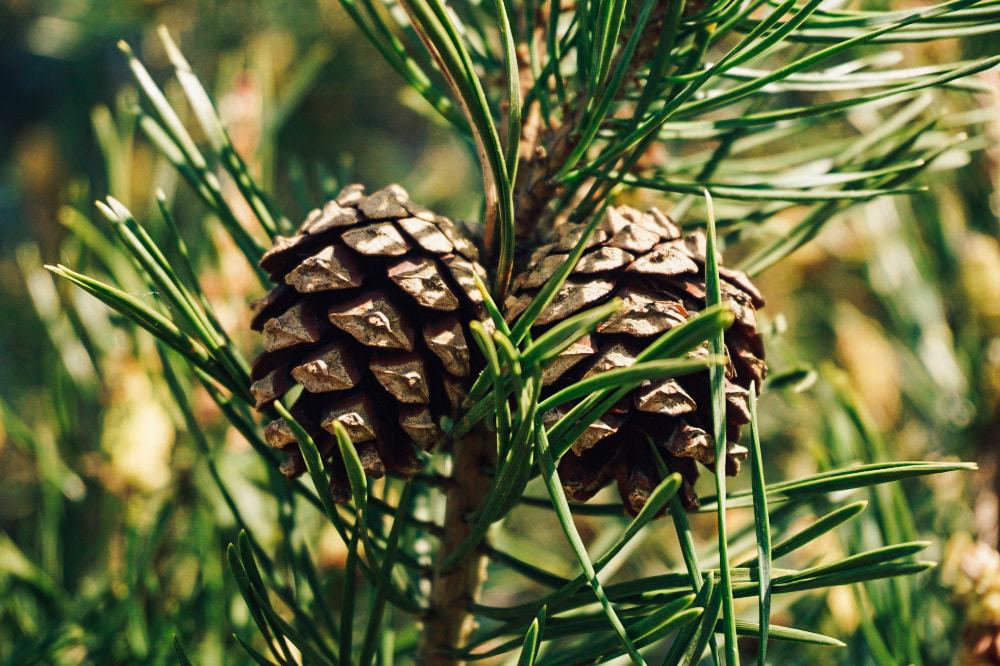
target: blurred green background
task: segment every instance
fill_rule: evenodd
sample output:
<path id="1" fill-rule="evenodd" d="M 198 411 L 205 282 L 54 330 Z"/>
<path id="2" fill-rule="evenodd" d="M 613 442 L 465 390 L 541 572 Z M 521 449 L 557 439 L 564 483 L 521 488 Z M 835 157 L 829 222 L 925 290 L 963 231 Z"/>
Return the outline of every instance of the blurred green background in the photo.
<path id="1" fill-rule="evenodd" d="M 249 617 L 225 571 L 224 548 L 234 537 L 236 523 L 211 483 L 197 444 L 165 392 L 159 359 L 149 337 L 114 328 L 119 319 L 87 296 L 55 283 L 41 264 L 100 262 L 107 237 L 91 201 L 110 192 L 143 216 L 154 208 L 157 187 L 166 191 L 201 268 L 200 278 L 232 335 L 249 349 L 245 305 L 255 294 L 251 277 L 221 233 L 213 233 L 202 208 L 136 129 L 131 109 L 138 102 L 116 42 L 126 39 L 162 81 L 168 66 L 154 29 L 165 24 L 214 95 L 235 144 L 292 219 L 302 218 L 333 179 L 354 178 L 373 185 L 400 181 L 417 200 L 452 216 L 476 216 L 479 175 L 468 149 L 434 118 L 357 33 L 334 0 L 295 2 L 3 0 L 0 8 L 0 448 L 0 663 L 167 663 L 175 634 L 199 663 L 242 663 L 246 658 L 231 635 L 252 636 Z M 808 247 L 763 275 L 772 367 L 790 379 L 761 402 L 769 481 L 835 465 L 875 458 L 976 460 L 980 473 L 936 477 L 904 487 L 915 531 L 936 541 L 930 552 L 943 566 L 918 580 L 911 626 L 880 614 L 878 595 L 838 587 L 825 597 L 797 597 L 774 612 L 850 642 L 846 651 L 809 654 L 818 663 L 868 663 L 873 626 L 890 639 L 919 626 L 920 653 L 927 663 L 1000 663 L 1000 555 L 996 552 L 1000 506 L 1000 113 L 992 114 L 971 160 L 946 160 L 926 180 L 930 191 L 905 200 L 876 200 L 841 217 Z M 212 439 L 210 446 L 246 517 L 266 540 L 277 541 L 278 506 L 260 489 L 264 473 L 249 446 L 226 425 L 207 396 L 192 390 L 192 407 Z M 344 549 L 333 533 L 301 515 L 295 527 L 329 576 L 330 604 L 337 604 Z M 622 573 L 654 570 L 656 548 L 671 550 L 672 531 L 666 530 L 630 557 Z M 996 50 L 984 40 L 912 49 L 912 59 L 931 63 L 947 56 L 939 49 Z M 511 522 L 508 548 L 551 527 L 527 513 Z M 838 541 L 821 540 L 813 551 L 849 550 L 871 538 L 864 524 Z M 1000 74 L 983 75 L 996 91 L 969 103 L 995 112 L 1000 100 Z M 551 570 L 572 571 L 573 562 L 558 546 L 551 552 Z M 776 663 L 792 663 L 806 656 L 778 646 L 771 654 Z M 503 579 L 492 581 L 488 594 L 505 595 Z M 710 545 L 710 524 L 694 519 Z M 747 525 L 748 516 L 735 516 L 734 531 Z M 865 428 L 851 420 L 859 405 Z"/>

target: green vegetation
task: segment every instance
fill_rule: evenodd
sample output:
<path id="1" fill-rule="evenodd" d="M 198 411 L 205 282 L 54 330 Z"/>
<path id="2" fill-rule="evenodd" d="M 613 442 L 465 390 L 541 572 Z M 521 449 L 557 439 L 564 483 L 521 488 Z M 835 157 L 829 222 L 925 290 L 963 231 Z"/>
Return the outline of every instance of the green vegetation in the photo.
<path id="1" fill-rule="evenodd" d="M 416 664 L 437 568 L 485 557 L 488 576 L 466 609 L 477 622 L 469 640 L 436 658 L 524 664 L 631 663 L 946 663 L 988 650 L 1000 624 L 984 600 L 985 578 L 964 564 L 996 546 L 1000 393 L 1000 226 L 996 217 L 999 5 L 995 0 L 955 0 L 925 7 L 781 2 L 446 2 L 224 3 L 52 3 L 50 8 L 10 6 L 8 86 L 24 107 L 0 110 L 5 121 L 0 274 L 0 449 L 0 663 Z M 264 412 L 290 421 L 308 472 L 296 480 L 282 476 L 249 392 L 250 302 L 268 287 L 257 261 L 276 236 L 290 234 L 310 210 L 356 179 L 376 186 L 396 180 L 441 212 L 480 221 L 490 281 L 477 281 L 493 326 L 469 325 L 486 365 L 423 471 L 410 478 L 369 479 L 345 429 L 335 431 L 353 497 L 334 503 L 319 446 L 279 400 Z M 654 340 L 630 367 L 585 379 L 543 399 L 541 374 L 557 355 L 617 312 L 618 300 L 587 309 L 535 337 L 531 326 L 558 295 L 608 204 L 658 205 L 683 227 L 707 232 L 705 309 Z M 557 464 L 585 428 L 643 382 L 707 370 L 716 447 L 714 469 L 698 483 L 698 511 L 681 506 L 682 480 L 651 447 L 661 479 L 635 517 L 609 492 L 584 505 L 568 502 Z M 769 300 L 758 325 L 766 341 L 769 377 L 749 399 L 748 460 L 740 476 L 726 477 L 725 332 L 734 319 L 723 300 L 717 253 L 756 279 Z M 443 552 L 445 505 L 453 499 L 448 457 L 477 436 L 497 455 L 464 539 Z M 518 318 L 501 315 L 518 263 L 558 219 L 587 225 L 571 251 Z M 555 424 L 542 424 L 542 412 L 578 400 Z M 686 353 L 704 343 L 709 356 L 691 361 Z"/>

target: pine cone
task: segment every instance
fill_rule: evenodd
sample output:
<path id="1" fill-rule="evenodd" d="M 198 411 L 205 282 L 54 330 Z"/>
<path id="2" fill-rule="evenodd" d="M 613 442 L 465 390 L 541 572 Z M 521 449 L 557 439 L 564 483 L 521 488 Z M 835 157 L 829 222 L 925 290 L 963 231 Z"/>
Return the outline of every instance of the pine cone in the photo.
<path id="1" fill-rule="evenodd" d="M 473 278 L 473 271 L 486 278 L 475 247 L 451 221 L 412 203 L 404 189 L 395 184 L 365 197 L 362 185 L 351 185 L 321 208 L 312 211 L 293 238 L 279 238 L 259 263 L 278 285 L 254 305 L 252 329 L 263 333 L 264 352 L 252 362 L 252 395 L 262 410 L 297 384 L 304 389 L 290 411 L 315 440 L 331 474 L 331 493 L 339 502 L 350 498 L 350 488 L 334 436 L 334 420 L 344 424 L 368 475 L 378 478 L 388 471 L 407 477 L 421 469 L 413 443 L 426 449 L 440 437 L 439 418 L 456 410 L 482 362 L 468 338 L 467 324 L 472 318 L 484 319 L 482 301 Z M 264 427 L 267 444 L 288 453 L 280 471 L 291 477 L 302 473 L 306 467 L 289 425 L 280 418 Z"/>
<path id="2" fill-rule="evenodd" d="M 680 229 L 656 208 L 644 213 L 628 207 L 610 208 L 588 242 L 588 247 L 569 279 L 535 323 L 536 334 L 579 311 L 620 296 L 624 306 L 599 326 L 596 332 L 567 348 L 543 373 L 547 395 L 575 381 L 611 369 L 629 365 L 649 342 L 705 307 L 705 236 L 700 230 L 683 237 Z M 657 443 L 669 468 L 682 474 L 685 482 L 681 495 L 689 509 L 698 505 L 693 485 L 699 473 L 695 461 L 711 467 L 715 461 L 707 371 L 679 378 L 645 383 L 591 425 L 562 459 L 558 468 L 567 494 L 573 501 L 586 501 L 614 478 L 627 511 L 636 514 L 660 480 L 648 442 Z M 753 382 L 759 389 L 766 371 L 762 341 L 756 330 L 755 308 L 763 306 L 763 298 L 744 273 L 720 268 L 722 294 L 737 318 L 726 334 L 727 473 L 735 476 L 748 450 L 737 444 L 741 425 L 749 422 L 748 389 Z M 505 304 L 506 316 L 512 320 L 522 312 L 582 236 L 583 226 L 566 224 L 557 228 L 555 241 L 539 248 L 530 258 L 530 268 L 515 278 L 513 292 Z M 572 404 L 543 415 L 543 422 L 554 423 Z M 707 355 L 706 345 L 691 353 Z"/>

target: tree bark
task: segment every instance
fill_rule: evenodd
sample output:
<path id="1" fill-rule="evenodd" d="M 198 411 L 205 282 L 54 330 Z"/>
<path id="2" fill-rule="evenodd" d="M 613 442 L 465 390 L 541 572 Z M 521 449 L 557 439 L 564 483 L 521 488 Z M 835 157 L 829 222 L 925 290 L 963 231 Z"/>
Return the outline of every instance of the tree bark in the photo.
<path id="1" fill-rule="evenodd" d="M 467 520 L 468 515 L 481 505 L 490 488 L 491 480 L 488 471 L 495 459 L 495 445 L 491 434 L 480 428 L 472 431 L 454 445 L 452 482 L 447 489 L 445 519 L 430 598 L 430 608 L 424 619 L 418 663 L 424 666 L 454 666 L 465 662 L 446 654 L 445 650 L 462 647 L 475 627 L 470 605 L 477 597 L 486 575 L 486 559 L 481 549 L 475 549 L 448 569 L 441 567 L 446 558 L 469 534 L 472 526 Z"/>

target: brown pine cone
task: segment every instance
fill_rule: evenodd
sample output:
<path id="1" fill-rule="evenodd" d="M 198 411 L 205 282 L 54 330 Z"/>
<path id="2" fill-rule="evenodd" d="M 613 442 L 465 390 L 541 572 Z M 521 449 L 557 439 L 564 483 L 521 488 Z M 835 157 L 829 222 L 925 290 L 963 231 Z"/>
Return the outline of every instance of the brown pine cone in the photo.
<path id="1" fill-rule="evenodd" d="M 482 363 L 470 342 L 467 323 L 484 312 L 472 272 L 486 278 L 476 249 L 453 222 L 412 203 L 404 189 L 395 184 L 367 196 L 361 185 L 351 185 L 321 208 L 312 211 L 293 238 L 279 238 L 259 262 L 277 286 L 255 304 L 251 328 L 263 334 L 264 352 L 253 361 L 251 392 L 259 409 L 265 408 L 297 384 L 303 389 L 290 411 L 315 440 L 331 474 L 331 493 L 339 502 L 349 498 L 350 490 L 334 436 L 334 420 L 344 424 L 368 475 L 378 478 L 388 471 L 407 477 L 421 469 L 413 444 L 426 449 L 440 437 L 439 417 L 453 414 Z M 289 425 L 279 418 L 265 426 L 267 444 L 288 453 L 280 471 L 291 477 L 302 473 L 306 467 Z"/>
<path id="2" fill-rule="evenodd" d="M 567 282 L 532 328 L 536 334 L 578 312 L 618 296 L 623 302 L 622 308 L 599 326 L 596 332 L 566 349 L 543 373 L 546 395 L 577 381 L 606 370 L 628 366 L 649 342 L 705 307 L 705 236 L 700 230 L 682 237 L 681 230 L 656 208 L 644 213 L 628 207 L 609 208 Z M 593 423 L 563 457 L 558 468 L 567 494 L 573 501 L 586 501 L 614 478 L 627 511 L 637 514 L 660 479 L 648 442 L 657 443 L 668 467 L 684 476 L 683 498 L 689 508 L 698 504 L 692 487 L 699 473 L 695 461 L 711 467 L 714 460 L 708 371 L 673 379 L 647 382 Z M 749 422 L 748 389 L 753 382 L 759 389 L 766 372 L 763 343 L 756 329 L 755 309 L 764 305 L 763 298 L 744 273 L 720 267 L 722 296 L 737 318 L 726 334 L 727 473 L 735 476 L 748 450 L 737 444 L 741 426 Z M 583 226 L 565 225 L 558 228 L 555 241 L 539 248 L 530 259 L 530 268 L 515 278 L 513 295 L 505 302 L 506 316 L 513 321 L 528 305 L 536 293 L 568 255 L 581 236 Z M 543 422 L 554 423 L 572 404 L 543 415 Z M 707 354 L 705 346 L 691 353 Z"/>

